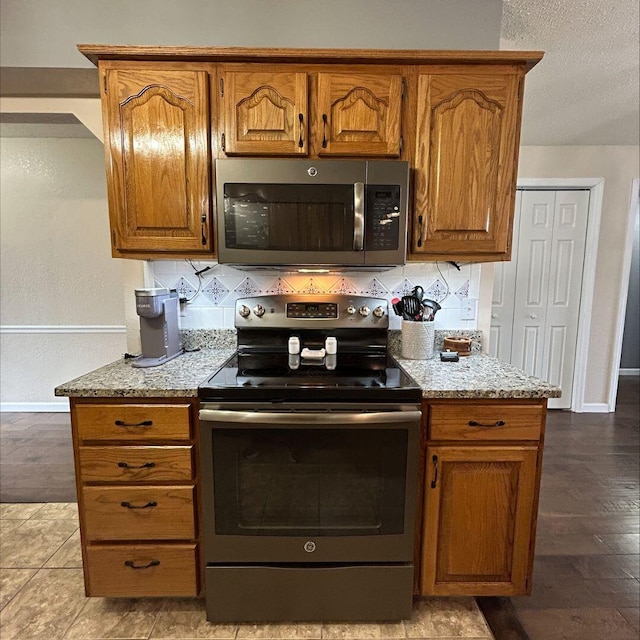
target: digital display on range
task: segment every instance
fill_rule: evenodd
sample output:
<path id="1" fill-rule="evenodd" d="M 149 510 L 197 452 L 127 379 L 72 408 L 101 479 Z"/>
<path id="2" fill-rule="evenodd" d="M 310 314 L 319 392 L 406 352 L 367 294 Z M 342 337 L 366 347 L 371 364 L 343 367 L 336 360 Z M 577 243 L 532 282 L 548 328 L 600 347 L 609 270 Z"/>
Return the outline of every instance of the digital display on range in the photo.
<path id="1" fill-rule="evenodd" d="M 288 303 L 286 309 L 286 317 L 291 318 L 318 319 L 334 319 L 338 317 L 338 308 L 336 303 L 316 303 L 296 302 L 294 303 Z"/>

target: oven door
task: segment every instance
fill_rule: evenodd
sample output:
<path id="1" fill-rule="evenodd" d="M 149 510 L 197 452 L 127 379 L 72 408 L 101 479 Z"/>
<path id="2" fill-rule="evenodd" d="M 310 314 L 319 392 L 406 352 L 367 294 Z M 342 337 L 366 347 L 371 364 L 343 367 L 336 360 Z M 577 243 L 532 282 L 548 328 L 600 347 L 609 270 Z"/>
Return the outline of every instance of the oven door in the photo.
<path id="1" fill-rule="evenodd" d="M 412 561 L 414 522 L 417 495 L 420 413 L 418 405 L 373 405 L 365 412 L 362 407 L 338 405 L 269 405 L 204 405 L 200 412 L 202 488 L 206 562 L 408 562 Z"/>

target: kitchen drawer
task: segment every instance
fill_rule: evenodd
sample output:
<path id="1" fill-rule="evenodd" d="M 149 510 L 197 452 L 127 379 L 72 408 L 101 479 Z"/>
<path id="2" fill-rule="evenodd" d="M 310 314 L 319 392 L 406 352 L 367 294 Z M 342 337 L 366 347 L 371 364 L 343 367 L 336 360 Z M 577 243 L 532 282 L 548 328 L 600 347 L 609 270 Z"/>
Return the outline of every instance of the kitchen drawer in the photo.
<path id="1" fill-rule="evenodd" d="M 80 475 L 82 482 L 120 482 L 124 483 L 159 482 L 188 482 L 193 478 L 192 459 L 193 446 L 79 446 Z"/>
<path id="2" fill-rule="evenodd" d="M 84 510 L 84 534 L 87 540 L 143 540 L 190 539 L 195 538 L 194 493 L 194 485 L 173 487 L 149 485 L 144 487 L 82 487 Z"/>
<path id="3" fill-rule="evenodd" d="M 543 404 L 485 404 L 468 402 L 457 404 L 431 403 L 429 413 L 429 440 L 480 441 L 515 440 L 539 440 L 545 412 Z"/>
<path id="4" fill-rule="evenodd" d="M 199 591 L 197 568 L 197 544 L 163 544 L 120 545 L 88 545 L 86 549 L 86 560 L 85 571 L 88 576 L 88 595 L 105 597 L 186 596 L 196 596 Z"/>
<path id="5" fill-rule="evenodd" d="M 186 404 L 79 404 L 75 406 L 75 422 L 80 440 L 183 440 L 189 440 L 191 435 L 190 422 L 190 406 Z"/>

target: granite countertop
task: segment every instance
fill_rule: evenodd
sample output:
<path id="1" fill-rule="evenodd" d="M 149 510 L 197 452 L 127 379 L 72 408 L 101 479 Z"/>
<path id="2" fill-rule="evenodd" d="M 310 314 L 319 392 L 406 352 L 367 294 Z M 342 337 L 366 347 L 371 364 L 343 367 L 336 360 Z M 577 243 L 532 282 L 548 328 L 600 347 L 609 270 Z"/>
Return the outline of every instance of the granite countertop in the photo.
<path id="1" fill-rule="evenodd" d="M 235 345 L 231 347 L 203 348 L 199 351 L 187 352 L 160 366 L 147 368 L 134 368 L 129 360 L 121 359 L 61 385 L 55 388 L 55 396 L 94 397 L 196 397 L 199 385 L 211 376 L 235 351 Z"/>
<path id="2" fill-rule="evenodd" d="M 158 367 L 146 368 L 133 368 L 130 361 L 119 360 L 57 387 L 54 393 L 58 396 L 93 397 L 196 397 L 199 385 L 212 375 L 219 366 L 234 353 L 235 348 L 231 346 L 205 346 L 198 351 L 188 352 Z M 473 355 L 461 358 L 457 363 L 443 363 L 437 358 L 426 360 L 412 360 L 397 358 L 399 363 L 421 386 L 424 398 L 456 398 L 460 399 L 487 398 L 534 398 L 557 397 L 561 395 L 560 389 L 541 380 L 530 376 L 513 366 L 490 356 Z"/>
<path id="3" fill-rule="evenodd" d="M 478 354 L 460 358 L 458 362 L 441 362 L 438 356 L 428 360 L 410 360 L 395 356 L 401 367 L 423 388 L 423 398 L 490 399 L 527 398 L 548 398 L 561 396 L 561 389 L 538 378 L 529 375 L 512 365 L 490 356 Z"/>

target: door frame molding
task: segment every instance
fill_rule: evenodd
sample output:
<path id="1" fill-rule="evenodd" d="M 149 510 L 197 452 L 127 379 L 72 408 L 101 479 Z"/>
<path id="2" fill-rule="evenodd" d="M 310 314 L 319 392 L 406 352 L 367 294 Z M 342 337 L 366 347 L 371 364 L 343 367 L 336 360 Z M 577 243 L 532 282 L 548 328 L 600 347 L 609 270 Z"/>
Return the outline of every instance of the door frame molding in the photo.
<path id="1" fill-rule="evenodd" d="M 604 189 L 604 178 L 518 178 L 517 189 L 559 190 L 588 189 L 590 193 L 580 301 L 580 310 L 592 308 L 595 282 L 596 262 Z M 585 403 L 584 398 L 591 323 L 591 313 L 579 313 L 576 346 L 576 355 L 574 364 L 572 397 L 570 410 L 574 412 L 603 412 L 614 411 L 615 405 L 611 408 L 611 397 L 608 405 Z M 617 372 L 619 367 L 615 366 L 613 370 Z M 620 330 L 618 317 L 618 334 Z M 617 385 L 617 373 L 615 375 Z"/>

